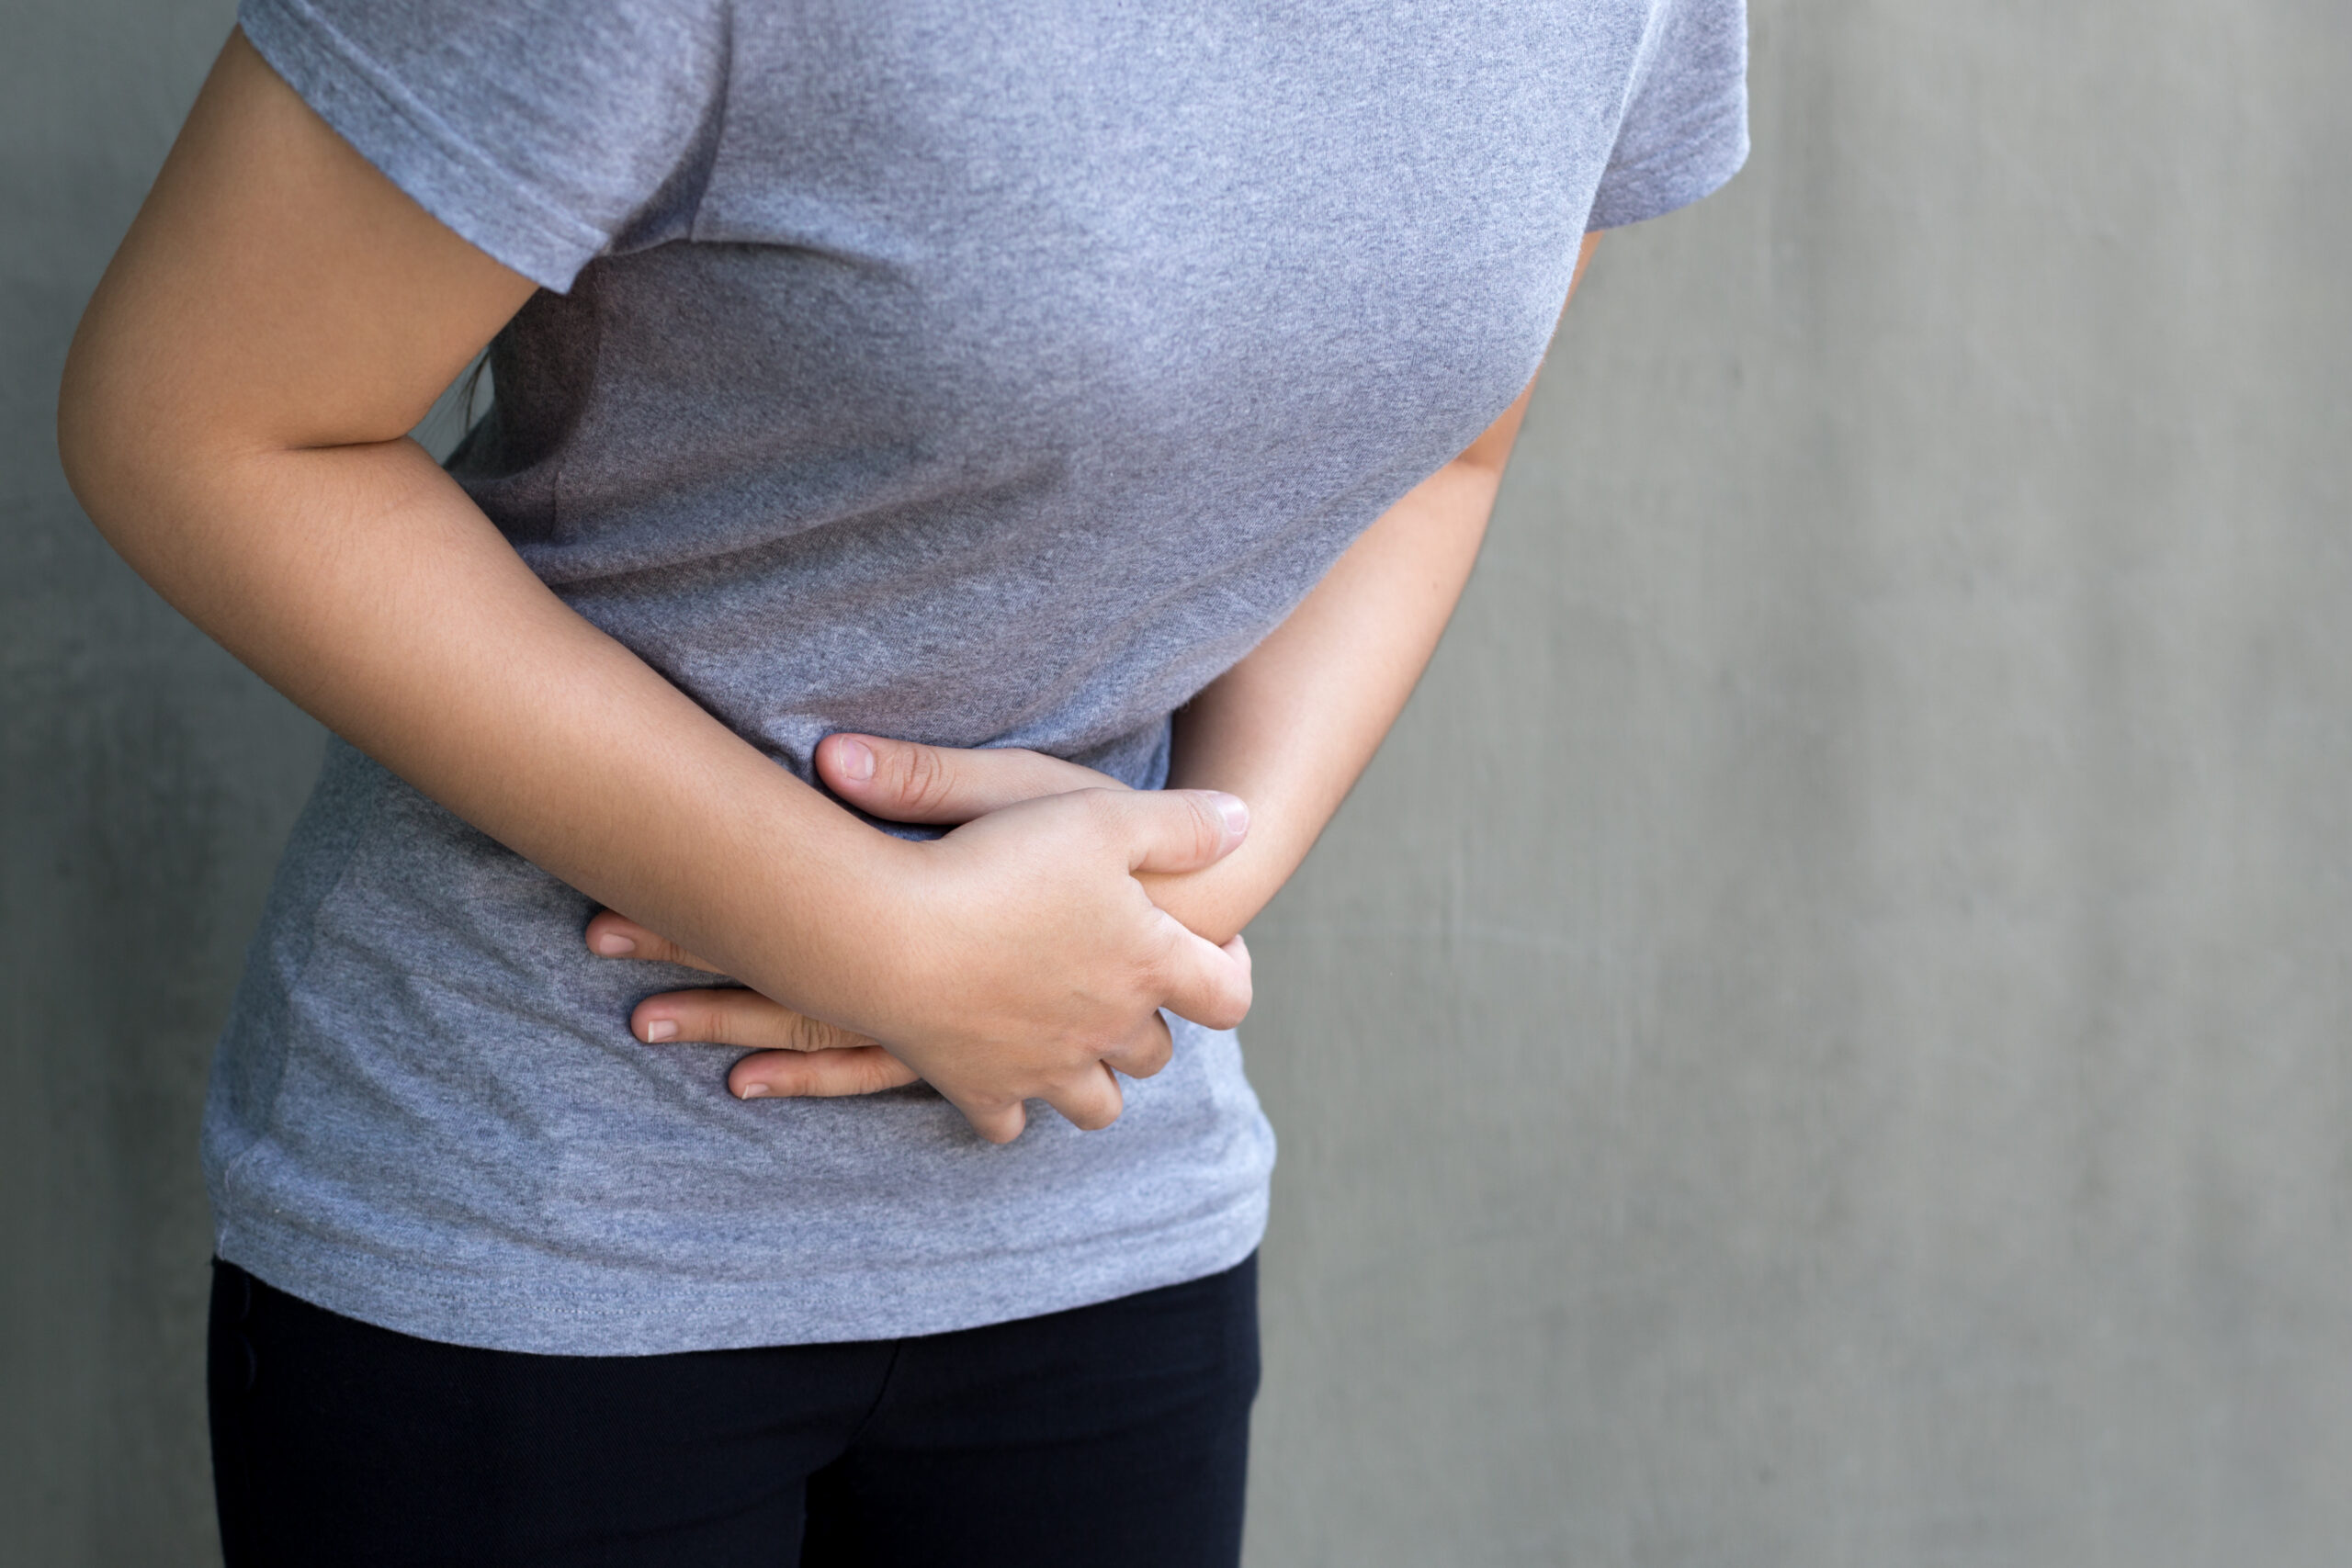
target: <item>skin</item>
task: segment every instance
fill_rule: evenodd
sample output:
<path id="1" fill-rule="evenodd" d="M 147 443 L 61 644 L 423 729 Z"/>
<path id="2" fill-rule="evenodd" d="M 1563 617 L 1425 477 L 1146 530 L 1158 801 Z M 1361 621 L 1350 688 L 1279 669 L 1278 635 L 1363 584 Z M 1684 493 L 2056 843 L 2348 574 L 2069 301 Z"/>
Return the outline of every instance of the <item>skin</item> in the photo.
<path id="1" fill-rule="evenodd" d="M 609 908 L 587 933 L 599 952 L 623 935 L 640 957 L 673 952 L 741 981 L 742 989 L 651 998 L 634 1020 L 642 1039 L 666 1016 L 685 1039 L 799 1048 L 749 1056 L 729 1080 L 737 1092 L 850 1092 L 922 1077 L 994 1142 L 1017 1137 L 1031 1099 L 1091 1129 L 1118 1116 L 1119 1075 L 1158 1072 L 1170 1050 L 1160 1008 L 1216 1029 L 1238 1023 L 1251 995 L 1240 930 L 1295 870 L 1409 695 L 1468 574 L 1525 400 L 1380 519 L 1268 642 L 1196 698 L 1181 718 L 1171 789 L 1142 794 L 1036 753 L 944 751 L 866 738 L 874 772 L 861 779 L 854 737 L 829 739 L 818 759 L 830 784 L 883 815 L 961 825 L 930 844 L 881 836 L 762 755 L 541 585 L 464 492 L 405 434 L 535 288 L 447 231 L 349 149 L 233 34 L 77 331 L 60 398 L 59 449 L 74 491 L 107 539 L 165 599 L 302 707 L 458 816 Z"/>

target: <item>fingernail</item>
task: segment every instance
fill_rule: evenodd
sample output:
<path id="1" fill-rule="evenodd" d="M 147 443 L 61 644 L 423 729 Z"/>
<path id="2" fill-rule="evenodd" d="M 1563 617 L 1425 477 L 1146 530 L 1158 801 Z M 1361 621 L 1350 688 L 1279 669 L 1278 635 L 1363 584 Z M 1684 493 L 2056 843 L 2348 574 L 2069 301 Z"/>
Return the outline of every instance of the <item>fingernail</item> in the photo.
<path id="1" fill-rule="evenodd" d="M 1223 821 L 1229 842 L 1238 840 L 1246 834 L 1250 824 L 1250 810 L 1245 802 L 1238 796 L 1216 791 L 1216 807 Z"/>
<path id="2" fill-rule="evenodd" d="M 618 932 L 607 931 L 597 936 L 593 942 L 594 951 L 603 956 L 618 957 L 630 955 L 638 950 L 633 939 Z"/>
<path id="3" fill-rule="evenodd" d="M 677 1022 L 667 1019 L 657 1019 L 647 1021 L 643 1027 L 643 1038 L 648 1043 L 666 1042 L 675 1037 L 679 1032 Z"/>
<path id="4" fill-rule="evenodd" d="M 838 743 L 839 771 L 845 779 L 855 782 L 871 780 L 876 769 L 876 758 L 870 748 L 858 739 L 843 738 Z"/>
<path id="5" fill-rule="evenodd" d="M 746 1100 L 767 1097 L 771 1093 L 768 1084 L 755 1081 L 745 1086 L 739 1093 L 739 1098 Z"/>

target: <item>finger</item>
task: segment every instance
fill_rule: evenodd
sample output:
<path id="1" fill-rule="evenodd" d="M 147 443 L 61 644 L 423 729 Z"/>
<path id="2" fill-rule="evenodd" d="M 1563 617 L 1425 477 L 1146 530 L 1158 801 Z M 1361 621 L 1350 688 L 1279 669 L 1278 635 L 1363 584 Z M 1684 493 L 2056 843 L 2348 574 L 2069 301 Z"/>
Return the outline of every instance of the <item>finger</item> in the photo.
<path id="1" fill-rule="evenodd" d="M 717 974 L 722 971 L 648 929 L 609 909 L 601 911 L 588 922 L 584 939 L 591 951 L 603 957 L 666 962 Z"/>
<path id="2" fill-rule="evenodd" d="M 1024 1103 L 1019 1100 L 1002 1103 L 972 1101 L 943 1091 L 983 1139 L 997 1145 L 1008 1144 L 1018 1138 L 1025 1128 L 1026 1117 Z"/>
<path id="3" fill-rule="evenodd" d="M 1247 1014 L 1252 999 L 1251 972 L 1245 945 L 1237 955 L 1231 942 L 1221 948 L 1199 937 L 1163 913 L 1165 942 L 1159 976 L 1163 1005 L 1180 1017 L 1204 1027 L 1219 1030 L 1237 1028 Z"/>
<path id="4" fill-rule="evenodd" d="M 1217 790 L 1171 790 L 1148 792 L 1099 793 L 1091 797 L 1091 808 L 1100 814 L 1107 829 L 1124 846 L 1131 873 L 1179 874 L 1199 870 L 1220 860 L 1241 843 L 1249 829 L 1250 811 L 1241 798 Z"/>
<path id="5" fill-rule="evenodd" d="M 1114 1073 L 1099 1063 L 1091 1069 L 1067 1085 L 1058 1086 L 1040 1098 L 1082 1131 L 1094 1131 L 1107 1127 L 1116 1121 L 1123 1109 L 1123 1094 Z"/>
<path id="6" fill-rule="evenodd" d="M 808 1052 L 764 1050 L 741 1059 L 729 1073 L 728 1086 L 731 1093 L 743 1100 L 775 1097 L 841 1097 L 871 1094 L 920 1082 L 919 1074 L 877 1044 Z"/>
<path id="7" fill-rule="evenodd" d="M 645 1043 L 719 1043 L 764 1050 L 808 1052 L 865 1046 L 875 1043 L 871 1039 L 830 1023 L 800 1015 L 752 990 L 730 987 L 678 990 L 646 998 L 631 1013 L 631 1032 Z"/>
<path id="8" fill-rule="evenodd" d="M 888 820 L 956 825 L 1021 801 L 1087 788 L 1126 789 L 1120 782 L 1088 767 L 1032 750 L 1011 748 L 948 748 L 854 734 L 835 734 L 820 743 L 815 759 L 819 775 L 837 795 L 867 812 Z"/>
<path id="9" fill-rule="evenodd" d="M 1162 1070 L 1172 1057 L 1172 1039 L 1164 1018 L 1156 1009 L 1117 1048 L 1102 1055 L 1102 1063 L 1133 1078 L 1148 1078 Z"/>

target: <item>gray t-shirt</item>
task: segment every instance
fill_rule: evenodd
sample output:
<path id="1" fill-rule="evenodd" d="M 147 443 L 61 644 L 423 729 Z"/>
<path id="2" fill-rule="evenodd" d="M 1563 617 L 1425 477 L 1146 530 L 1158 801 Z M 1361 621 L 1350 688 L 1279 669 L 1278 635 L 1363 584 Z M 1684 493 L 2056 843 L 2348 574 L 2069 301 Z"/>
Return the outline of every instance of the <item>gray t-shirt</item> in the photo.
<path id="1" fill-rule="evenodd" d="M 241 25 L 264 56 L 334 129 L 443 222 L 543 286 L 493 345 L 495 406 L 450 469 L 559 594 L 803 778 L 819 739 L 840 728 L 1077 757 L 1144 788 L 1164 780 L 1169 713 L 1260 641 L 1375 515 L 1474 439 L 1530 379 L 1567 288 L 1580 234 L 1689 203 L 1729 177 L 1746 154 L 1741 0 L 1340 0 L 1317 6 L 1078 4 L 1016 0 L 243 0 Z M 530 1351 L 605 1354 L 903 1336 L 1045 1313 L 1211 1273 L 1245 1257 L 1261 1234 L 1272 1147 L 1232 1035 L 1175 1024 L 1176 1055 L 1108 1131 L 1084 1134 L 1046 1111 L 1013 1145 L 989 1146 L 924 1088 L 861 1099 L 737 1102 L 723 1090 L 728 1049 L 639 1045 L 625 1028 L 636 999 L 708 976 L 592 958 L 580 942 L 590 903 L 339 744 L 289 848 L 218 1057 L 204 1145 L 222 1257 L 332 1310 L 429 1338 Z"/>

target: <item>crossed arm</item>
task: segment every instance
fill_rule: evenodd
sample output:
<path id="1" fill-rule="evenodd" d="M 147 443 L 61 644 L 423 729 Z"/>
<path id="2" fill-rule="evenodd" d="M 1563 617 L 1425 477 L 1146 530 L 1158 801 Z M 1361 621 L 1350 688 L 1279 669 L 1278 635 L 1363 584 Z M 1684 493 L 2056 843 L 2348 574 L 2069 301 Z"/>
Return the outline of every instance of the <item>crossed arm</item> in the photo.
<path id="1" fill-rule="evenodd" d="M 604 904 L 649 943 L 658 931 L 786 1012 L 888 1044 L 890 1060 L 937 1087 L 990 1139 L 1018 1135 L 1024 1099 L 1042 1099 L 1081 1126 L 1105 1125 L 1120 1110 L 1116 1074 L 1156 1072 L 1170 1050 L 1159 1007 L 1216 1027 L 1238 1021 L 1250 994 L 1238 931 L 1294 871 L 1402 707 L 1466 579 L 1525 400 L 1377 522 L 1271 639 L 1193 701 L 1182 720 L 1170 792 L 1120 793 L 1053 759 L 872 749 L 885 765 L 861 782 L 838 738 L 820 759 L 845 795 L 968 823 L 931 844 L 882 837 L 763 757 L 540 584 L 474 504 L 404 434 L 534 287 L 448 231 L 359 158 L 233 34 L 77 332 L 61 397 L 60 449 L 78 497 L 107 539 L 169 602 L 289 697 L 461 818 Z M 944 763 L 960 784 L 913 801 L 887 801 L 909 761 Z"/>

